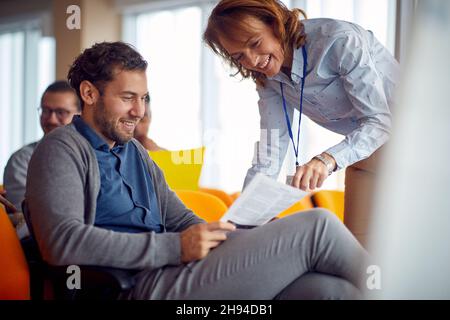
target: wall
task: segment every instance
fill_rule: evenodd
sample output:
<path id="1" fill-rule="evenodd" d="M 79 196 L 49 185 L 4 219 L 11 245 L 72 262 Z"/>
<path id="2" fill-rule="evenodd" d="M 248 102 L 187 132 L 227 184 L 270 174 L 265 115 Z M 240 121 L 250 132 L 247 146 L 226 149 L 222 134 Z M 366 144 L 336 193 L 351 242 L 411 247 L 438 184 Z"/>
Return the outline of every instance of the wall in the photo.
<path id="1" fill-rule="evenodd" d="M 67 72 L 69 67 L 75 58 L 80 54 L 82 50 L 91 46 L 96 42 L 107 41 L 116 41 L 121 39 L 121 21 L 120 14 L 116 10 L 113 1 L 109 0 L 53 0 L 53 27 L 56 44 L 56 79 L 66 78 Z M 67 18 L 71 15 L 66 13 L 68 5 L 78 5 L 81 10 L 81 28 L 78 30 L 69 30 L 66 25 Z"/>
<path id="2" fill-rule="evenodd" d="M 70 65 L 76 56 L 84 49 L 90 46 L 96 42 L 105 41 L 116 41 L 121 39 L 121 17 L 113 0 L 41 0 L 37 1 L 17 0 L 4 0 L 0 2 L 0 21 L 2 24 L 7 23 L 19 23 L 32 17 L 45 17 L 42 22 L 44 35 L 49 36 L 54 36 L 56 45 L 56 58 L 55 79 L 65 79 Z M 66 25 L 66 20 L 71 15 L 66 13 L 67 7 L 71 5 L 78 5 L 81 10 L 81 30 L 69 30 Z"/>

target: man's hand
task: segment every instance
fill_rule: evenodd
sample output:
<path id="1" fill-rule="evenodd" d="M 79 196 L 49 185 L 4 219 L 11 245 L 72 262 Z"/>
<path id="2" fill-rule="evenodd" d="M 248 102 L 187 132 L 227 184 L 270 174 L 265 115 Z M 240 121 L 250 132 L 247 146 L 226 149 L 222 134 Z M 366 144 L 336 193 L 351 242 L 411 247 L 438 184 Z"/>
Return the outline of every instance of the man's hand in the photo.
<path id="1" fill-rule="evenodd" d="M 219 222 L 197 224 L 189 227 L 189 228 L 180 233 L 181 247 L 181 262 L 186 263 L 204 258 L 208 254 L 210 250 L 216 247 L 227 238 L 226 233 L 228 231 L 232 231 L 237 228 L 231 223 L 218 221 Z"/>
<path id="2" fill-rule="evenodd" d="M 0 203 L 4 205 L 7 210 L 12 213 L 20 211 L 14 206 L 14 205 L 5 198 L 3 196 L 6 192 L 4 190 L 0 190 Z"/>
<path id="3" fill-rule="evenodd" d="M 301 166 L 297 167 L 296 173 L 292 181 L 292 186 L 301 189 L 305 191 L 311 191 L 316 188 L 320 188 L 325 180 L 328 176 L 328 169 L 326 165 L 321 161 L 316 159 L 312 159 L 307 163 Z M 332 161 L 334 167 L 336 166 L 336 162 L 333 157 L 323 152 L 322 155 Z"/>

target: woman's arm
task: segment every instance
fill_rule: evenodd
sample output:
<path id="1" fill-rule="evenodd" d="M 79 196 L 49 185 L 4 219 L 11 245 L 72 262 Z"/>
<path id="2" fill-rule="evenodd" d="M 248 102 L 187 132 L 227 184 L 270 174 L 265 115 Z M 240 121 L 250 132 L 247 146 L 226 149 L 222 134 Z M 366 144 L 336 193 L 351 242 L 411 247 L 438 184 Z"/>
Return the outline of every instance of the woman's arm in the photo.
<path id="1" fill-rule="evenodd" d="M 398 71 L 398 65 L 393 57 L 387 57 L 388 53 L 376 56 L 373 49 L 369 47 L 368 40 L 357 31 L 347 33 L 335 41 L 330 49 L 330 54 L 333 58 L 335 70 L 341 77 L 344 89 L 353 107 L 353 118 L 359 125 L 355 130 L 348 134 L 342 142 L 326 150 L 336 161 L 338 170 L 368 157 L 389 140 L 391 125 L 391 113 L 389 103 L 390 98 L 385 91 L 384 77 L 376 67 L 377 59 L 383 58 L 391 60 L 393 70 L 388 71 L 394 74 Z M 390 78 L 396 78 L 393 74 Z"/>

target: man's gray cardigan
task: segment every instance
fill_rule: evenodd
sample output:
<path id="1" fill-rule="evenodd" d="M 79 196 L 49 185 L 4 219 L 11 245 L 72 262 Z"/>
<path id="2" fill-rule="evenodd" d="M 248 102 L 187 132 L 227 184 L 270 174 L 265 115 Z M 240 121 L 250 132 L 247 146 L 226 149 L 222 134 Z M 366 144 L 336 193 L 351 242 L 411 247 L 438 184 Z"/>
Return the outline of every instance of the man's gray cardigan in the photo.
<path id="1" fill-rule="evenodd" d="M 96 211 L 96 201 L 100 187 L 99 169 L 94 150 L 86 139 L 71 124 L 54 130 L 43 139 L 34 152 L 29 165 L 25 198 L 25 203 L 35 236 L 44 260 L 53 265 L 93 265 L 132 269 L 153 269 L 168 265 L 177 265 L 181 263 L 181 249 L 179 232 L 194 224 L 204 222 L 185 207 L 173 191 L 169 189 L 162 172 L 149 156 L 146 150 L 135 139 L 131 140 L 137 147 L 143 160 L 147 164 L 153 183 L 161 214 L 161 219 L 164 229 L 164 233 L 125 233 L 108 230 L 94 226 Z"/>

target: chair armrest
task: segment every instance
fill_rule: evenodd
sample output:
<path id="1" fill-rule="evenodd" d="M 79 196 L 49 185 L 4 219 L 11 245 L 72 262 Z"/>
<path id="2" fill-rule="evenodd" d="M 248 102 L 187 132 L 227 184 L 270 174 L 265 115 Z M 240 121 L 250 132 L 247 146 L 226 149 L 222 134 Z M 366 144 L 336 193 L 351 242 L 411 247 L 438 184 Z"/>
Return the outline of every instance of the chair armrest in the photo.
<path id="1" fill-rule="evenodd" d="M 95 300 L 99 299 L 104 300 L 115 300 L 124 292 L 133 288 L 135 284 L 135 275 L 139 272 L 135 270 L 130 270 L 96 266 L 90 266 L 80 265 L 80 280 L 81 290 L 67 288 L 67 281 L 72 274 L 67 272 L 68 266 L 52 266 L 45 263 L 45 278 L 49 279 L 52 284 L 54 297 L 58 300 L 80 300 Z"/>
<path id="2" fill-rule="evenodd" d="M 84 289 L 103 287 L 108 287 L 116 291 L 121 291 L 128 290 L 134 287 L 136 283 L 134 277 L 138 271 L 134 270 L 130 270 L 107 267 L 80 265 L 81 281 L 81 287 Z M 68 266 L 53 266 L 46 264 L 46 273 L 48 277 L 61 283 L 65 283 L 70 274 L 66 272 Z"/>
<path id="3" fill-rule="evenodd" d="M 100 285 L 111 286 L 121 291 L 128 290 L 134 287 L 136 283 L 134 275 L 135 276 L 138 271 L 134 270 L 121 269 L 117 268 L 94 266 L 79 266 L 81 271 L 83 282 L 89 283 L 89 286 L 94 285 Z M 64 270 L 67 270 L 67 267 L 63 267 Z"/>
<path id="4" fill-rule="evenodd" d="M 108 267 L 80 265 L 81 280 L 81 287 L 83 292 L 94 292 L 93 296 L 100 296 L 105 295 L 113 298 L 119 295 L 119 293 L 132 289 L 136 285 L 135 276 L 140 270 L 133 270 Z M 48 264 L 42 260 L 37 244 L 31 236 L 21 241 L 30 268 L 32 288 L 32 295 L 38 299 L 43 296 L 43 283 L 44 279 L 49 279 L 54 286 L 55 294 L 64 297 L 71 299 L 75 294 L 68 289 L 66 283 L 67 279 L 72 275 L 66 271 L 69 266 L 53 266 Z M 107 293 L 102 292 L 98 293 L 101 289 Z"/>

